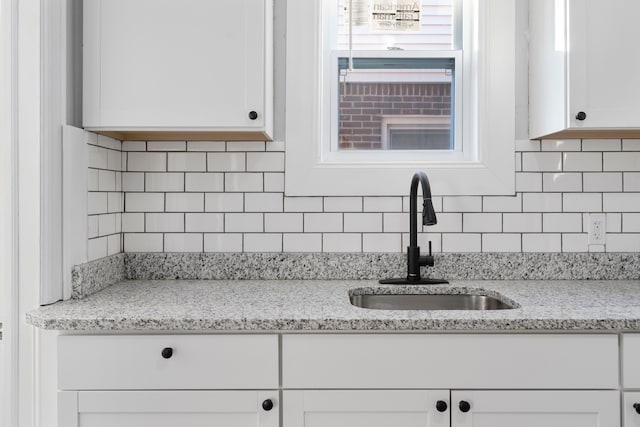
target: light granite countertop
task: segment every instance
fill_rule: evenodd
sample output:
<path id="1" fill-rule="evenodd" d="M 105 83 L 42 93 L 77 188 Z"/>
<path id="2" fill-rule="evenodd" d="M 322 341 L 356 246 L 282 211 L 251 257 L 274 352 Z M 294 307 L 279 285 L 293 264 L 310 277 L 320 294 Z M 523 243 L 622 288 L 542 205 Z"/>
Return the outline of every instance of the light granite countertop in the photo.
<path id="1" fill-rule="evenodd" d="M 376 281 L 290 280 L 130 280 L 121 282 L 81 300 L 71 300 L 37 308 L 27 314 L 27 323 L 43 329 L 90 332 L 109 331 L 341 331 L 563 331 L 640 331 L 640 281 L 455 281 L 448 285 L 424 286 L 380 286 Z M 468 291 L 499 297 L 516 305 L 516 309 L 488 311 L 414 311 L 361 309 L 350 304 L 349 293 L 364 291 L 383 293 L 461 293 Z"/>

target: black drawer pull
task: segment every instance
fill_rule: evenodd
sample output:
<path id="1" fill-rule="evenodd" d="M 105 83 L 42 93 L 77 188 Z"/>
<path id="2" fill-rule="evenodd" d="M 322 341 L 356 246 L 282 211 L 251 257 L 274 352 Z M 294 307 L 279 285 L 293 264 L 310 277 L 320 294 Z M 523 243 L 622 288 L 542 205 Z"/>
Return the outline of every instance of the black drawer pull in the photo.
<path id="1" fill-rule="evenodd" d="M 169 347 L 167 347 L 162 350 L 161 354 L 163 358 L 168 359 L 172 357 L 173 353 L 173 348 Z"/>

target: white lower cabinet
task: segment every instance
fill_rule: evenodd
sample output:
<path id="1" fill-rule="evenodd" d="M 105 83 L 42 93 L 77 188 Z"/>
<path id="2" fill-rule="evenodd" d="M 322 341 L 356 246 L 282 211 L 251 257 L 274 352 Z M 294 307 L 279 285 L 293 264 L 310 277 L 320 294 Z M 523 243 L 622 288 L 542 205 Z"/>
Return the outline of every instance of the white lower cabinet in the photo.
<path id="1" fill-rule="evenodd" d="M 320 391 L 297 390 L 283 392 L 283 425 L 287 427 L 385 427 L 389 426 L 410 427 L 619 427 L 619 393 L 615 391 L 457 391 L 439 390 L 390 390 L 364 391 L 326 390 Z"/>
<path id="2" fill-rule="evenodd" d="M 623 396 L 623 407 L 624 427 L 640 427 L 640 392 L 626 392 Z"/>
<path id="3" fill-rule="evenodd" d="M 279 409 L 277 405 L 278 391 L 88 391 L 59 391 L 59 427 L 210 427 L 214 426 L 235 427 L 279 427 Z"/>
<path id="4" fill-rule="evenodd" d="M 456 427 L 611 427 L 620 425 L 619 391 L 452 391 L 451 396 L 452 407 L 451 416 L 451 425 Z"/>
<path id="5" fill-rule="evenodd" d="M 406 427 L 449 427 L 449 390 L 443 390 L 325 390 L 321 391 L 301 390 L 283 391 L 283 426 L 290 427 L 387 427 L 391 426 Z M 436 406 L 440 401 L 446 408 L 439 412 Z"/>

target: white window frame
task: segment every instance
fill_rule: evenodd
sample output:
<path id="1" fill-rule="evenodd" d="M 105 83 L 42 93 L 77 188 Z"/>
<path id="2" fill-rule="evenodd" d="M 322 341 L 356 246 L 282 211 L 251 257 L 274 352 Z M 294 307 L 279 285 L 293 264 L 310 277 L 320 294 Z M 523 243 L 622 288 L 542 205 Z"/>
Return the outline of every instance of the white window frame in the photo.
<path id="1" fill-rule="evenodd" d="M 402 115 L 386 116 L 382 116 L 381 140 L 382 150 L 389 150 L 389 131 L 395 129 L 435 130 L 450 130 L 450 115 Z M 455 148 L 460 151 L 460 146 Z"/>
<path id="2" fill-rule="evenodd" d="M 411 175 L 417 170 L 427 171 L 435 195 L 506 195 L 515 193 L 515 37 L 516 3 L 511 0 L 463 0 L 464 17 L 474 17 L 464 20 L 462 61 L 463 83 L 461 91 L 463 108 L 462 133 L 463 144 L 471 144 L 472 149 L 470 160 L 438 161 L 410 160 L 400 161 L 330 162 L 322 156 L 322 141 L 329 137 L 324 126 L 323 98 L 326 88 L 323 79 L 323 69 L 326 65 L 322 58 L 323 1 L 287 1 L 286 122 L 285 128 L 286 156 L 285 195 L 290 196 L 355 195 L 407 195 Z"/>

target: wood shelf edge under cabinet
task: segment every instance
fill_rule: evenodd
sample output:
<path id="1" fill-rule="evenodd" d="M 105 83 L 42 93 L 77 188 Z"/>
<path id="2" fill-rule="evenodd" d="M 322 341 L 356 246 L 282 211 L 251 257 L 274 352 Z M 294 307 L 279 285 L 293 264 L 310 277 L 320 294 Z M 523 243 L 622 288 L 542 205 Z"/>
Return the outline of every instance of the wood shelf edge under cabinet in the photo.
<path id="1" fill-rule="evenodd" d="M 230 131 L 182 131 L 178 130 L 174 131 L 118 130 L 104 130 L 86 129 L 86 130 L 110 137 L 125 141 L 177 141 L 256 141 L 272 141 L 272 139 L 267 133 L 258 131 L 244 131 L 240 132 Z"/>
<path id="2" fill-rule="evenodd" d="M 545 135 L 539 136 L 530 135 L 530 139 L 640 139 L 640 129 L 604 129 L 600 130 L 586 129 L 569 129 Z"/>

